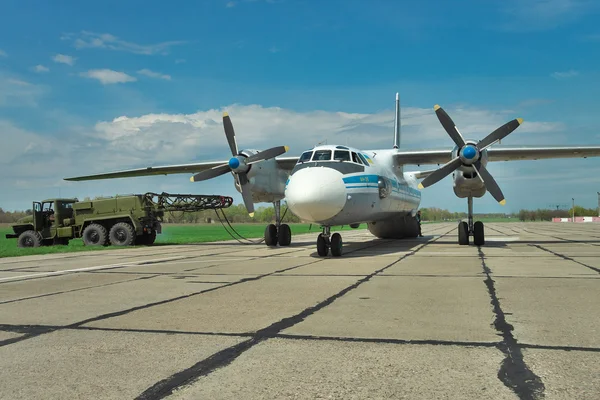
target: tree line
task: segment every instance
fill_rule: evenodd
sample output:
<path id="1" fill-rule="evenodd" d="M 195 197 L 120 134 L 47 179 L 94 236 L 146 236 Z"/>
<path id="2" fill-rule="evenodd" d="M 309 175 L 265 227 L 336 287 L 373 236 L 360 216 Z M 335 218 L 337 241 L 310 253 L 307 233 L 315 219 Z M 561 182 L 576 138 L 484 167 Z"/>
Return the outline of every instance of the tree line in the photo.
<path id="1" fill-rule="evenodd" d="M 554 209 L 521 210 L 517 213 L 483 213 L 476 214 L 477 218 L 513 218 L 523 221 L 550 221 L 554 218 L 568 218 L 573 216 L 573 209 L 566 210 Z M 260 207 L 255 210 L 254 217 L 250 217 L 244 205 L 238 204 L 218 211 L 220 216 L 222 210 L 230 223 L 250 223 L 254 222 L 267 223 L 275 221 L 275 212 L 273 207 Z M 162 221 L 168 223 L 219 223 L 219 219 L 214 209 L 195 212 L 166 212 Z M 467 218 L 467 212 L 454 212 L 434 207 L 421 208 L 421 220 L 435 222 L 442 221 L 456 221 Z M 25 216 L 32 215 L 32 209 L 21 211 L 5 211 L 0 207 L 0 223 L 14 223 Z M 290 211 L 284 201 L 281 206 L 281 214 L 284 222 L 293 223 L 302 222 L 299 218 Z M 598 216 L 598 210 L 575 206 L 575 216 Z"/>

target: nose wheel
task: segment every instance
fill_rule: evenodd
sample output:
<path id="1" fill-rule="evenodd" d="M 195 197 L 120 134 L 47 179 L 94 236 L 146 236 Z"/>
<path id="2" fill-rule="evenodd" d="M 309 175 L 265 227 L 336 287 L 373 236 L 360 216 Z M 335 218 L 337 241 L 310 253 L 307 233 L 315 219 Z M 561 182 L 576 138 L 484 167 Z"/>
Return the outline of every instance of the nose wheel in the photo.
<path id="1" fill-rule="evenodd" d="M 319 256 L 323 257 L 327 256 L 330 249 L 332 256 L 337 257 L 342 256 L 343 243 L 341 235 L 337 232 L 330 236 L 330 227 L 323 227 L 323 233 L 319 234 L 317 241 L 317 252 Z"/>

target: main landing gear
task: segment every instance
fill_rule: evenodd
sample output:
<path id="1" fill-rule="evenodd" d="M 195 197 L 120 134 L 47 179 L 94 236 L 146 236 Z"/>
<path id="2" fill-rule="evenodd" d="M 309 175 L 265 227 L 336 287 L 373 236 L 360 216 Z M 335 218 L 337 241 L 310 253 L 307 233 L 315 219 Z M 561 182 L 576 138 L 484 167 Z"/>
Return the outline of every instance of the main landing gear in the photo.
<path id="1" fill-rule="evenodd" d="M 469 196 L 468 201 L 468 222 L 463 221 L 459 222 L 458 231 L 458 240 L 460 245 L 469 245 L 469 236 L 473 236 L 473 242 L 475 246 L 480 246 L 485 244 L 484 225 L 482 221 L 473 222 L 473 198 Z"/>
<path id="2" fill-rule="evenodd" d="M 317 241 L 317 251 L 318 255 L 324 257 L 328 255 L 330 249 L 331 249 L 331 253 L 334 257 L 338 257 L 342 255 L 343 242 L 340 234 L 338 233 L 330 234 L 330 227 L 326 226 L 327 227 L 323 227 L 323 233 L 319 234 Z"/>
<path id="3" fill-rule="evenodd" d="M 291 242 L 291 230 L 288 224 L 281 224 L 280 208 L 280 201 L 276 201 L 273 203 L 275 210 L 276 224 L 270 224 L 266 227 L 264 235 L 265 243 L 268 246 L 277 246 L 278 243 L 281 246 L 289 246 Z"/>

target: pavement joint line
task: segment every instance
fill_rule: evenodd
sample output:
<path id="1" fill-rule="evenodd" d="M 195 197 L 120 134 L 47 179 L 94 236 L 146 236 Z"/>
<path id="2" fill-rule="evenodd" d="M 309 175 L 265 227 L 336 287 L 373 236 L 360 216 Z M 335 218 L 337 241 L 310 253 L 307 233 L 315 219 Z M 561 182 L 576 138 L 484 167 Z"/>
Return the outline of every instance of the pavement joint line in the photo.
<path id="1" fill-rule="evenodd" d="M 535 234 L 539 235 L 553 238 L 558 240 L 558 242 L 552 242 L 555 243 L 565 242 L 572 243 L 576 243 L 594 246 L 600 246 L 600 241 L 588 241 L 590 240 L 582 241 L 574 240 L 561 237 L 552 235 L 545 233 L 536 232 L 532 232 L 526 229 L 522 229 L 526 232 L 531 234 Z M 591 237 L 597 238 L 597 237 L 589 235 Z M 557 233 L 559 232 L 554 232 Z"/>
<path id="2" fill-rule="evenodd" d="M 492 278 L 492 270 L 486 265 L 485 256 L 479 245 L 478 249 L 483 270 L 486 275 L 485 283 L 489 292 L 490 300 L 495 318 L 493 324 L 495 329 L 502 335 L 503 340 L 496 346 L 505 356 L 498 372 L 498 378 L 504 385 L 510 389 L 522 400 L 533 400 L 544 397 L 545 386 L 540 377 L 533 372 L 525 362 L 522 352 L 517 340 L 512 333 L 514 327 L 506 321 L 504 312 L 501 307 L 500 302 L 496 293 L 495 282 Z"/>
<path id="3" fill-rule="evenodd" d="M 156 334 L 181 335 L 215 336 L 238 337 L 251 337 L 256 334 L 252 332 L 216 332 L 194 331 L 185 331 L 153 329 L 119 328 L 83 326 L 72 327 L 48 325 L 26 325 L 0 324 L 0 331 L 24 334 L 36 332 L 47 332 L 59 330 L 94 331 L 122 332 L 127 333 Z M 380 344 L 419 345 L 434 345 L 468 347 L 497 347 L 500 342 L 466 342 L 419 339 L 375 338 L 351 337 L 339 337 L 285 334 L 280 333 L 272 337 L 277 339 L 320 341 L 353 342 Z M 546 345 L 523 343 L 519 343 L 518 346 L 523 349 L 538 349 L 556 351 L 567 351 L 600 353 L 600 348 L 575 346 Z"/>
<path id="4" fill-rule="evenodd" d="M 107 269 L 124 268 L 130 266 L 143 265 L 144 260 L 140 261 L 135 261 L 124 263 L 116 263 L 97 266 L 79 268 L 66 270 L 54 271 L 49 271 L 32 274 L 13 277 L 0 278 L 0 284 L 3 283 L 28 280 L 53 276 L 63 275 L 75 273 L 84 272 Z M 159 259 L 163 261 L 173 260 L 173 257 Z M 181 259 L 180 256 L 174 259 Z M 159 262 L 161 261 L 157 260 L 155 261 Z"/>
<path id="5" fill-rule="evenodd" d="M 177 389 L 193 383 L 198 379 L 211 373 L 217 369 L 225 367 L 230 364 L 245 352 L 259 343 L 274 337 L 282 331 L 291 327 L 303 321 L 308 317 L 328 306 L 346 294 L 392 266 L 413 255 L 423 248 L 437 240 L 435 239 L 420 245 L 409 254 L 405 254 L 389 264 L 366 276 L 314 306 L 307 308 L 295 315 L 283 319 L 255 332 L 250 339 L 222 350 L 200 361 L 189 368 L 178 372 L 156 383 L 137 396 L 136 400 L 148 400 L 161 399 L 172 394 Z"/>
<path id="6" fill-rule="evenodd" d="M 550 253 L 560 258 L 562 258 L 566 260 L 571 261 L 585 267 L 594 271 L 600 274 L 600 269 L 583 263 L 576 260 L 572 258 L 545 248 L 542 246 L 535 244 L 530 245 L 533 246 L 542 250 Z"/>
<path id="7" fill-rule="evenodd" d="M 144 276 L 132 279 L 123 280 L 123 281 L 114 282 L 98 285 L 90 286 L 68 290 L 43 294 L 39 295 L 10 300 L 4 301 L 0 301 L 0 305 L 12 303 L 22 301 L 35 299 L 68 293 L 104 287 L 135 281 L 140 280 L 144 280 L 153 278 L 160 275 L 155 275 L 153 276 Z"/>

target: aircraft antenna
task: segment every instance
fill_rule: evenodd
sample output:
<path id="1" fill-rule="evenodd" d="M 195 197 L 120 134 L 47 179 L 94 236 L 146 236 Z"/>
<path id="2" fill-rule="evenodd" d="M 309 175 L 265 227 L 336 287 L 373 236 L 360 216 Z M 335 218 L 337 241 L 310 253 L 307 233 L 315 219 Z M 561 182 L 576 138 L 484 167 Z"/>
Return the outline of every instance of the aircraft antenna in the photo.
<path id="1" fill-rule="evenodd" d="M 395 129 L 394 131 L 395 135 L 394 140 L 394 144 L 393 148 L 398 149 L 400 145 L 400 106 L 399 93 L 396 93 L 396 97 L 395 118 Z"/>

